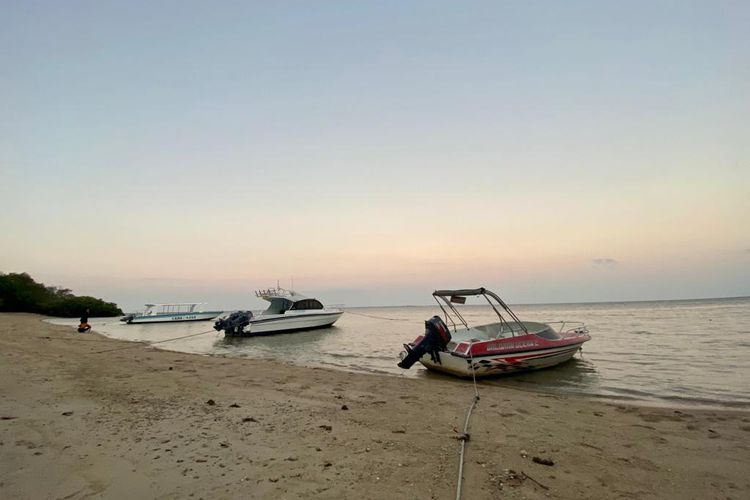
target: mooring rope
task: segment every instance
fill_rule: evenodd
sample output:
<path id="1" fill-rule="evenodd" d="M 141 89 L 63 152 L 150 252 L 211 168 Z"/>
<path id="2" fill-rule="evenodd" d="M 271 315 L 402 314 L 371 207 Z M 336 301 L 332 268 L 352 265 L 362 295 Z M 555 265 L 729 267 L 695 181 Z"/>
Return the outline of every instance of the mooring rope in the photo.
<path id="1" fill-rule="evenodd" d="M 143 346 L 144 343 L 147 346 L 169 342 L 186 338 L 188 338 L 206 334 L 211 333 L 215 330 L 212 329 L 207 331 L 195 333 L 177 337 L 162 340 L 149 343 L 145 341 L 131 341 L 136 343 L 132 345 L 124 346 L 100 351 L 96 351 L 88 354 L 99 354 L 103 353 L 116 351 L 129 349 Z"/>
<path id="2" fill-rule="evenodd" d="M 369 318 L 385 320 L 392 321 L 413 322 L 417 322 L 421 323 L 422 321 L 400 318 L 392 318 L 367 314 L 354 312 L 348 310 L 344 310 L 345 313 Z"/>
<path id="3" fill-rule="evenodd" d="M 474 392 L 474 396 L 466 417 L 463 433 L 459 438 L 461 441 L 461 447 L 459 457 L 459 466 L 456 493 L 456 500 L 461 500 L 464 460 L 466 442 L 470 439 L 470 435 L 468 432 L 470 419 L 473 411 L 480 398 L 478 391 L 476 380 L 476 372 L 473 359 L 472 346 L 474 345 L 470 343 L 469 348 L 469 353 L 470 357 Z"/>

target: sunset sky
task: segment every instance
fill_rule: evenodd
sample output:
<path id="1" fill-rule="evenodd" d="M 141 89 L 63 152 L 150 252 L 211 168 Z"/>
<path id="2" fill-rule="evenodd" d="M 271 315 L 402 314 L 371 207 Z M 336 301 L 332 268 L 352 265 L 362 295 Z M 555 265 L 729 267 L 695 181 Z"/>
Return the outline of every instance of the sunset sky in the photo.
<path id="1" fill-rule="evenodd" d="M 358 305 L 424 304 L 434 288 L 487 286 L 515 303 L 693 298 L 750 295 L 750 1 L 556 2 L 192 2 L 10 2 L 0 5 L 0 272 L 28 272 L 38 280 L 105 298 L 131 310 L 148 301 L 201 300 L 226 308 L 258 306 L 251 290 L 281 283 L 330 302 Z"/>

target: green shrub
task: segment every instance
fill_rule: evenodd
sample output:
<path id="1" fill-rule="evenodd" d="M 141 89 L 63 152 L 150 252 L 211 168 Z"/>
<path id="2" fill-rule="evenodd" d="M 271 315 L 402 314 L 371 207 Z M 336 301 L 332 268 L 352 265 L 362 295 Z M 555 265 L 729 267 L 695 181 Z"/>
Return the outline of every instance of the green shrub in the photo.
<path id="1" fill-rule="evenodd" d="M 0 273 L 0 312 L 27 312 L 64 317 L 73 317 L 83 315 L 89 308 L 89 316 L 96 317 L 115 316 L 124 314 L 116 304 L 88 296 L 74 296 L 69 289 L 47 286 L 37 282 L 26 273 Z"/>

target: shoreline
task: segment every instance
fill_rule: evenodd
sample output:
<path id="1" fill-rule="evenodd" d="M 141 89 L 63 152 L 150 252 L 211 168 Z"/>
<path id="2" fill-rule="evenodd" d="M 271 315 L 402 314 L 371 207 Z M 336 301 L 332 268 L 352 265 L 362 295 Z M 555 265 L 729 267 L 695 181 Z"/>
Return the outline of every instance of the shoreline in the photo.
<path id="1" fill-rule="evenodd" d="M 711 410 L 750 411 L 750 404 L 742 401 L 728 401 L 695 397 L 644 395 L 640 396 L 630 395 L 602 394 L 594 391 L 576 390 L 562 390 L 549 385 L 537 387 L 532 384 L 517 383 L 516 379 L 529 375 L 528 371 L 491 378 L 482 378 L 480 383 L 500 387 L 544 394 L 578 397 L 609 404 L 684 410 Z M 418 365 L 409 372 L 399 374 L 392 371 L 370 367 L 358 367 L 321 362 L 282 361 L 278 356 L 269 356 L 253 357 L 213 352 L 199 352 L 188 350 L 173 349 L 169 347 L 171 342 L 187 338 L 216 333 L 214 329 L 155 341 L 129 339 L 97 331 L 97 323 L 104 325 L 104 321 L 114 321 L 117 317 L 110 318 L 91 318 L 94 325 L 93 333 L 104 338 L 128 342 L 145 347 L 177 353 L 208 356 L 222 356 L 251 361 L 256 359 L 277 362 L 283 362 L 303 368 L 319 368 L 348 373 L 396 377 L 437 379 L 448 378 L 458 380 L 450 376 L 426 371 Z M 43 321 L 56 325 L 70 326 L 78 324 L 77 319 L 48 317 L 44 316 Z M 547 375 L 555 371 L 542 370 Z M 470 383 L 470 378 L 462 381 Z"/>
<path id="2" fill-rule="evenodd" d="M 0 446 L 4 458 L 0 467 L 0 493 L 5 497 L 141 497 L 268 498 L 455 498 L 460 433 L 474 392 L 462 380 L 401 377 L 286 364 L 278 361 L 190 354 L 97 335 L 76 333 L 73 328 L 47 323 L 38 315 L 4 313 L 0 315 Z M 583 396 L 520 391 L 514 388 L 480 385 L 480 400 L 471 418 L 464 473 L 463 498 L 594 498 L 617 497 L 660 498 L 743 498 L 750 492 L 746 469 L 750 459 L 750 413 L 736 409 L 679 409 L 597 401 Z M 554 461 L 552 466 L 532 462 L 534 456 Z"/>

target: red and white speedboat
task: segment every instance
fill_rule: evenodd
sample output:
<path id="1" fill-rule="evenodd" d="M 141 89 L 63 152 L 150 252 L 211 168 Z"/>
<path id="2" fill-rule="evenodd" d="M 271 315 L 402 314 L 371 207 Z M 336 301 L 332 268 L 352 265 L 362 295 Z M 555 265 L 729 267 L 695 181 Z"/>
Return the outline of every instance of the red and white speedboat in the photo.
<path id="1" fill-rule="evenodd" d="M 426 322 L 425 334 L 418 337 L 411 343 L 403 345 L 406 350 L 401 356 L 400 368 L 408 368 L 418 360 L 427 368 L 463 377 L 496 375 L 524 370 L 532 370 L 550 367 L 569 360 L 591 338 L 586 327 L 581 323 L 560 322 L 559 327 L 537 322 L 520 321 L 499 296 L 483 287 L 477 289 L 443 290 L 434 291 L 433 296 L 444 313 L 445 321 L 437 316 Z M 467 297 L 482 296 L 498 316 L 499 322 L 470 327 L 454 304 L 464 304 Z"/>

